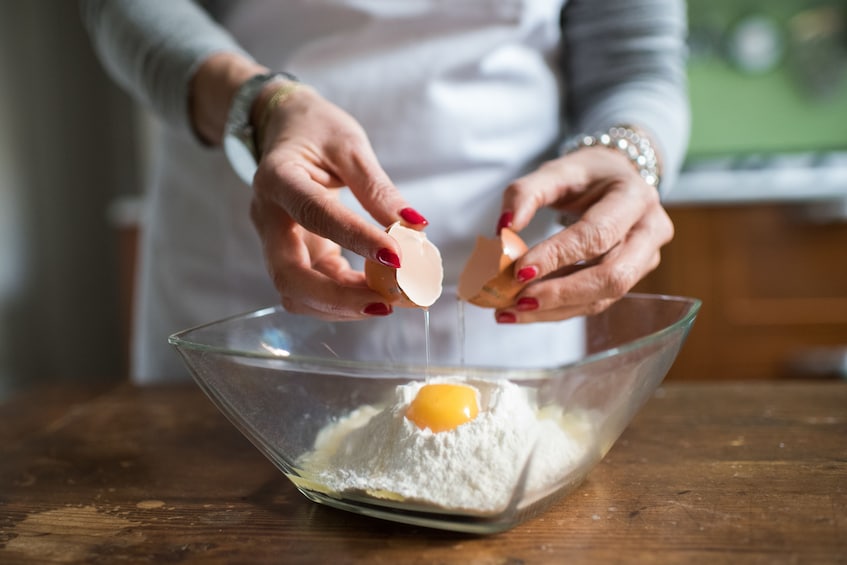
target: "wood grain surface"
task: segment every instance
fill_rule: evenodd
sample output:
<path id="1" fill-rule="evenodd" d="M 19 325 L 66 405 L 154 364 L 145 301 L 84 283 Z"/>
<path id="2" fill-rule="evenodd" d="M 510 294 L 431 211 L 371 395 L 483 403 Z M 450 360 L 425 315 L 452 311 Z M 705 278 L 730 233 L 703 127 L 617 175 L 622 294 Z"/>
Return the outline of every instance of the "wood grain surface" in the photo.
<path id="1" fill-rule="evenodd" d="M 220 415 L 193 386 L 139 389 L 125 384 L 108 391 L 63 389 L 34 391 L 5 402 L 0 411 L 0 563 L 471 563 L 487 564 L 574 563 L 847 563 L 847 383 L 773 383 L 747 384 L 670 383 L 660 389 L 582 486 L 541 516 L 507 532 L 492 536 L 474 536 L 400 525 L 326 508 L 308 501 Z"/>
<path id="2" fill-rule="evenodd" d="M 667 209 L 675 227 L 675 239 L 662 249 L 662 263 L 636 287 L 636 291 L 697 297 L 704 302 L 685 345 L 670 371 L 666 380 L 749 380 L 796 379 L 824 376 L 836 377 L 844 372 L 839 363 L 819 359 L 820 352 L 844 352 L 847 347 L 847 263 L 844 250 L 847 246 L 847 222 L 813 222 L 803 218 L 803 207 L 795 204 L 764 203 L 751 205 L 709 206 L 675 206 Z M 810 357 L 819 360 L 815 363 L 801 362 Z"/>

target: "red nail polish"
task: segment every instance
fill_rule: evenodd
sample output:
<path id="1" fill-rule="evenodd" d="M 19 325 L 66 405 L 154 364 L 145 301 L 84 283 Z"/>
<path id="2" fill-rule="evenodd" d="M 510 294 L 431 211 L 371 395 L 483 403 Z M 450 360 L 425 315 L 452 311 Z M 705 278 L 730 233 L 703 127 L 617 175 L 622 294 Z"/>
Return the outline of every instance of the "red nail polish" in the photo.
<path id="1" fill-rule="evenodd" d="M 364 315 L 365 314 L 377 316 L 385 316 L 390 314 L 393 312 L 393 308 L 389 305 L 382 303 L 371 303 L 366 306 L 363 310 Z"/>
<path id="2" fill-rule="evenodd" d="M 511 227 L 513 219 L 513 212 L 509 211 L 504 211 L 500 217 L 497 226 L 496 232 L 498 236 L 504 227 Z"/>
<path id="3" fill-rule="evenodd" d="M 535 310 L 539 308 L 539 303 L 537 299 L 532 297 L 523 297 L 518 300 L 516 304 L 518 311 L 531 311 Z"/>
<path id="4" fill-rule="evenodd" d="M 412 208 L 409 207 L 402 209 L 399 213 L 403 220 L 408 223 L 412 225 L 417 225 L 424 226 L 428 225 L 428 221 L 418 212 Z"/>
<path id="5" fill-rule="evenodd" d="M 517 319 L 515 314 L 511 312 L 501 312 L 496 315 L 496 322 L 503 324 L 507 324 L 516 323 Z"/>
<path id="6" fill-rule="evenodd" d="M 520 282 L 526 282 L 531 280 L 535 278 L 538 274 L 538 268 L 534 266 L 527 266 L 518 270 L 516 274 L 516 279 Z"/>
<path id="7" fill-rule="evenodd" d="M 396 268 L 400 268 L 400 259 L 398 255 L 389 249 L 383 248 L 378 251 L 377 256 L 378 261 L 384 265 L 389 267 Z"/>

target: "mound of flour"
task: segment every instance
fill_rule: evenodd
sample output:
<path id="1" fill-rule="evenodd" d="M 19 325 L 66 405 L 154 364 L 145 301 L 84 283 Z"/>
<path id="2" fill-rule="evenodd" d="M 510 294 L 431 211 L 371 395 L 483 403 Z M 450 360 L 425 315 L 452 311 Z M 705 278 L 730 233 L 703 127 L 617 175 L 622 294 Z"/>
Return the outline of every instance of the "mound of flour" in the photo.
<path id="1" fill-rule="evenodd" d="M 316 475 L 315 479 L 334 492 L 363 491 L 389 498 L 400 497 L 453 510 L 469 510 L 482 513 L 499 511 L 506 507 L 529 454 L 535 448 L 527 479 L 526 493 L 542 491 L 553 485 L 577 465 L 586 453 L 590 434 L 587 422 L 571 420 L 565 427 L 561 413 L 538 412 L 528 397 L 526 389 L 507 381 L 475 381 L 461 381 L 480 391 L 480 412 L 476 419 L 447 432 L 434 433 L 428 429 L 421 430 L 403 415 L 424 382 L 415 382 L 397 387 L 393 404 L 381 410 L 371 406 L 363 406 L 323 429 L 317 437 L 314 451 L 303 457 L 299 463 Z M 427 382 L 458 382 L 434 379 Z"/>

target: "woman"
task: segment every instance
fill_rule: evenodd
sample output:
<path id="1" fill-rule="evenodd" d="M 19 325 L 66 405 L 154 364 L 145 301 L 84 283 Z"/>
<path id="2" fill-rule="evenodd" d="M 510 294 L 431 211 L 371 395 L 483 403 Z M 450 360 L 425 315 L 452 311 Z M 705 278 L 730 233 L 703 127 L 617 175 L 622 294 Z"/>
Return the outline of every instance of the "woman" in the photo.
<path id="1" fill-rule="evenodd" d="M 515 275 L 529 283 L 511 306 L 493 312 L 501 325 L 565 319 L 606 308 L 658 264 L 660 248 L 672 238 L 673 229 L 658 195 L 672 185 L 685 150 L 689 123 L 684 80 L 685 6 L 678 0 L 406 0 L 309 0 L 195 4 L 189 1 L 85 0 L 83 16 L 104 65 L 121 84 L 156 111 L 165 123 L 144 233 L 132 372 L 141 383 L 178 376 L 184 372 L 165 340 L 175 330 L 278 301 L 290 311 L 338 320 L 391 314 L 392 305 L 365 286 L 361 269 L 362 256 L 396 267 L 403 258 L 382 227 L 401 219 L 421 230 L 443 251 L 446 285 L 454 284 L 477 236 L 508 225 L 534 246 L 518 262 Z M 255 142 L 257 164 L 245 163 L 238 139 Z M 219 148 L 227 136 L 230 160 Z M 238 177 L 253 182 L 251 192 Z"/>

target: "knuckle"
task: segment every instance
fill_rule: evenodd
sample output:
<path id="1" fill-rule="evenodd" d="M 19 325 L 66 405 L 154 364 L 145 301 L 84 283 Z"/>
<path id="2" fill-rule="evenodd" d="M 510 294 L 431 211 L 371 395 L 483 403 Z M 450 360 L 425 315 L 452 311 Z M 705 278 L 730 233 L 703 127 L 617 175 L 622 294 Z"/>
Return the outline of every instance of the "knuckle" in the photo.
<path id="1" fill-rule="evenodd" d="M 285 274 L 285 269 L 274 269 L 271 265 L 269 268 L 270 274 L 274 287 L 281 296 L 283 301 L 290 300 L 288 293 L 289 281 Z"/>
<path id="2" fill-rule="evenodd" d="M 547 245 L 539 246 L 540 260 L 536 262 L 541 265 L 543 273 L 552 273 L 575 262 L 575 253 L 576 249 L 570 240 L 555 239 Z"/>
<path id="3" fill-rule="evenodd" d="M 296 302 L 292 298 L 284 296 L 281 296 L 281 303 L 285 310 L 292 313 L 302 313 L 298 307 Z"/>
<path id="4" fill-rule="evenodd" d="M 333 135 L 332 139 L 327 148 L 328 152 L 333 159 L 346 162 L 360 164 L 365 160 L 365 156 L 368 152 L 369 144 L 366 134 L 358 123 L 352 123 L 348 127 L 337 130 Z"/>
<path id="5" fill-rule="evenodd" d="M 560 158 L 545 161 L 539 165 L 536 171 L 542 175 L 546 180 L 550 181 L 550 180 L 570 177 L 574 169 L 573 164 L 566 159 Z"/>
<path id="6" fill-rule="evenodd" d="M 587 315 L 595 315 L 600 313 L 607 309 L 613 302 L 612 300 L 598 300 L 587 305 L 585 310 Z"/>
<path id="7" fill-rule="evenodd" d="M 541 191 L 537 173 L 517 178 L 509 184 L 504 191 L 504 198 L 508 200 L 519 201 L 530 199 L 537 201 L 543 199 L 543 195 Z"/>
<path id="8" fill-rule="evenodd" d="M 532 261 L 539 266 L 544 274 L 554 273 L 562 269 L 572 267 L 587 258 L 582 237 L 574 230 L 567 228 L 554 237 L 533 249 L 533 253 L 538 255 Z"/>
<path id="9" fill-rule="evenodd" d="M 385 178 L 371 176 L 365 181 L 364 190 L 375 202 L 388 202 L 394 195 L 394 191 L 393 187 Z"/>
<path id="10" fill-rule="evenodd" d="M 602 220 L 583 225 L 582 235 L 583 247 L 586 258 L 592 258 L 602 254 L 609 250 L 618 242 L 619 237 L 617 227 L 607 220 Z"/>
<path id="11" fill-rule="evenodd" d="M 300 193 L 294 193 L 287 196 L 285 203 L 285 207 L 289 214 L 301 225 L 310 231 L 319 235 L 324 236 L 329 232 L 330 220 L 327 210 L 327 203 L 324 198 L 315 195 Z"/>
<path id="12" fill-rule="evenodd" d="M 285 173 L 287 169 L 286 162 L 280 159 L 273 159 L 269 156 L 265 156 L 259 163 L 253 179 L 253 185 L 254 193 L 263 197 L 269 197 L 271 191 L 285 182 Z"/>
<path id="13" fill-rule="evenodd" d="M 651 271 L 655 270 L 659 266 L 661 262 L 661 253 L 657 251 L 652 257 L 648 265 L 648 270 Z"/>
<path id="14" fill-rule="evenodd" d="M 509 201 L 513 201 L 521 199 L 523 195 L 527 194 L 529 190 L 529 184 L 525 179 L 521 178 L 522 179 L 517 179 L 510 183 L 506 188 L 503 195 L 504 199 Z"/>
<path id="15" fill-rule="evenodd" d="M 586 315 L 595 315 L 601 313 L 604 309 L 601 302 L 594 302 L 587 305 L 585 309 Z"/>
<path id="16" fill-rule="evenodd" d="M 675 227 L 671 219 L 666 212 L 662 208 L 662 214 L 660 224 L 660 229 L 663 236 L 663 243 L 667 243 L 673 239 L 675 235 Z"/>
<path id="17" fill-rule="evenodd" d="M 633 265 L 627 264 L 617 264 L 609 267 L 606 271 L 603 282 L 603 286 L 605 290 L 609 295 L 617 297 L 624 295 L 637 283 L 639 278 L 638 271 Z"/>

